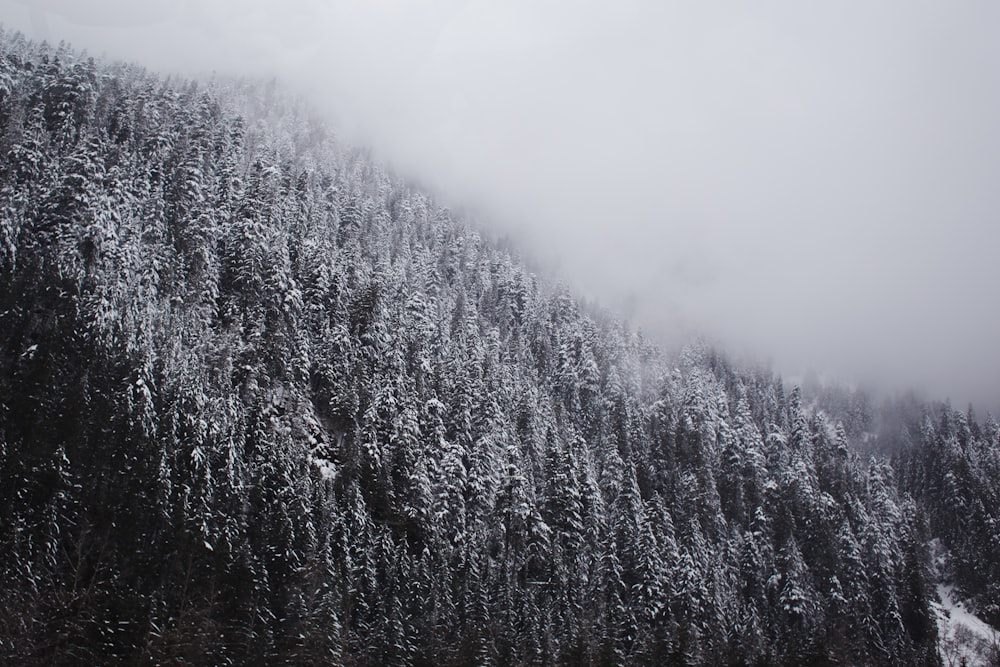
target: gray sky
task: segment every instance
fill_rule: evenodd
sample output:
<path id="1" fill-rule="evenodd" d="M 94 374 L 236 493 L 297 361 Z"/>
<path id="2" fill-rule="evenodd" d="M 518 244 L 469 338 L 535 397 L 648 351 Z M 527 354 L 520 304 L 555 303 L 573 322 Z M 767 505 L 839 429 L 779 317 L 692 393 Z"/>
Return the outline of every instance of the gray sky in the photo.
<path id="1" fill-rule="evenodd" d="M 606 1 L 478 0 L 148 0 L 0 0 L 0 17 L 7 27 L 185 75 L 211 71 L 276 76 L 329 112 L 350 139 L 370 145 L 399 171 L 433 187 L 447 203 L 473 205 L 500 231 L 519 239 L 585 294 L 620 309 L 646 330 L 671 340 L 699 331 L 795 374 L 807 366 L 844 380 L 878 380 L 886 389 L 915 385 L 936 396 L 1000 407 L 1000 3 L 993 0 L 840 0 L 822 3 L 637 0 Z"/>

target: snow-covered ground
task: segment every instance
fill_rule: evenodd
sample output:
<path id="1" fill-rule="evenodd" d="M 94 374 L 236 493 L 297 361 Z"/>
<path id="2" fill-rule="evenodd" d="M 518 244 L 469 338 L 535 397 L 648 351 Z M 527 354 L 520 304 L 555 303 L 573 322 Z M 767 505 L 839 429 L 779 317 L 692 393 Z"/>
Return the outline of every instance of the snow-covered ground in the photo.
<path id="1" fill-rule="evenodd" d="M 991 626 L 966 609 L 961 601 L 957 600 L 952 585 L 939 584 L 937 589 L 941 602 L 933 605 L 937 614 L 940 639 L 939 649 L 945 667 L 964 665 L 970 667 L 982 665 L 991 665 L 990 656 L 999 656 L 996 652 L 1000 644 L 1000 633 Z"/>
<path id="2" fill-rule="evenodd" d="M 938 579 L 937 591 L 940 602 L 932 604 L 937 617 L 939 633 L 939 649 L 944 667 L 974 667 L 995 665 L 1000 656 L 1000 632 L 979 618 L 966 607 L 957 595 L 953 585 L 942 581 L 946 571 L 947 553 L 938 540 L 933 540 L 932 545 L 935 569 Z"/>

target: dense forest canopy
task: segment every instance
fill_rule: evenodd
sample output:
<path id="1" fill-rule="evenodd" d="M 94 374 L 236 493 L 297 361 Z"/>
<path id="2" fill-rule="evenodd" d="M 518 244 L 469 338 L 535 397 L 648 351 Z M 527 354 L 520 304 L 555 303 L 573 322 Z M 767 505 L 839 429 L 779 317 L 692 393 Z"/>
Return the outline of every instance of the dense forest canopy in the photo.
<path id="1" fill-rule="evenodd" d="M 947 552 L 947 574 L 981 618 L 1000 626 L 1000 429 L 994 419 L 909 399 L 879 404 L 860 393 L 830 387 L 804 394 L 764 369 L 741 367 L 705 343 L 670 358 L 611 314 L 583 305 L 566 289 L 528 271 L 510 252 L 337 138 L 273 84 L 177 81 L 6 34 L 0 41 L 0 621 L 0 661 L 12 664 L 940 664 L 936 582 L 929 544 L 935 537 Z"/>

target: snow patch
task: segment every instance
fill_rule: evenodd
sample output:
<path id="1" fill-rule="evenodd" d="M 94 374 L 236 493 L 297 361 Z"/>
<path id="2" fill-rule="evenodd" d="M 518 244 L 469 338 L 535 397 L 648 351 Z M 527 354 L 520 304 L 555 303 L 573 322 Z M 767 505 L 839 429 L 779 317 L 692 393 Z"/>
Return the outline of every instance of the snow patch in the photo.
<path id="1" fill-rule="evenodd" d="M 944 667 L 963 665 L 972 666 L 992 664 L 990 656 L 1000 645 L 1000 633 L 964 607 L 962 602 L 956 598 L 953 585 L 939 584 L 937 588 L 940 603 L 931 603 L 938 620 L 939 635 L 939 649 Z"/>
<path id="2" fill-rule="evenodd" d="M 310 463 L 317 468 L 323 478 L 329 480 L 335 479 L 337 474 L 335 465 L 330 461 L 324 458 L 314 456 L 310 456 Z"/>
<path id="3" fill-rule="evenodd" d="M 968 667 L 993 665 L 997 656 L 1000 656 L 1000 632 L 971 612 L 964 604 L 958 596 L 953 585 L 943 580 L 948 558 L 947 551 L 937 538 L 931 541 L 934 568 L 938 578 L 937 592 L 940 602 L 933 602 L 932 607 L 937 619 L 939 634 L 939 652 L 944 666 L 948 667 L 964 665 Z"/>

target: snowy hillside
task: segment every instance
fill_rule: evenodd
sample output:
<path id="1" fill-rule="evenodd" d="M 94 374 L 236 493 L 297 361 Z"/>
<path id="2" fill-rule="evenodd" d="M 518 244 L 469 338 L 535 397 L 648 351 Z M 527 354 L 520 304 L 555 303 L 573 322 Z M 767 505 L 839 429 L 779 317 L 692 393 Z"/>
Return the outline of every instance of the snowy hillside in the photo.
<path id="1" fill-rule="evenodd" d="M 784 664 L 937 665 L 960 617 L 958 605 L 939 607 L 927 540 L 937 534 L 951 552 L 955 581 L 983 621 L 1000 621 L 1000 426 L 946 406 L 872 400 L 846 388 L 805 396 L 765 369 L 741 367 L 705 343 L 670 358 L 612 314 L 584 306 L 570 290 L 526 269 L 507 249 L 337 138 L 316 117 L 273 85 L 165 80 L 134 66 L 102 63 L 8 35 L 0 40 L 0 604 L 0 662 L 7 664 Z"/>

